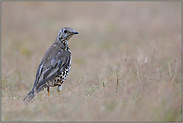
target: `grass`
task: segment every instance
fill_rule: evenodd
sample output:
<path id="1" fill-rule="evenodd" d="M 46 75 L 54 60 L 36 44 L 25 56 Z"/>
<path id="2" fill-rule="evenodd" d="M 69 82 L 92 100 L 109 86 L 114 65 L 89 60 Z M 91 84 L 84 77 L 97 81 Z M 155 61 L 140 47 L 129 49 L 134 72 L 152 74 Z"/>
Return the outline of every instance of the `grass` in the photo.
<path id="1" fill-rule="evenodd" d="M 2 2 L 2 48 L 1 53 L 2 59 L 1 63 L 2 68 L 1 85 L 1 120 L 4 121 L 182 121 L 182 80 L 181 76 L 182 72 L 181 65 L 182 61 L 181 46 L 181 7 L 180 2 L 83 2 Z M 57 88 L 51 88 L 49 98 L 46 91 L 42 91 L 26 106 L 22 100 L 32 88 L 37 68 L 45 52 L 54 41 L 59 30 L 64 26 L 70 26 L 80 33 L 72 38 L 69 43 L 72 53 L 72 67 L 68 77 L 64 83 L 60 97 L 57 92 Z"/>

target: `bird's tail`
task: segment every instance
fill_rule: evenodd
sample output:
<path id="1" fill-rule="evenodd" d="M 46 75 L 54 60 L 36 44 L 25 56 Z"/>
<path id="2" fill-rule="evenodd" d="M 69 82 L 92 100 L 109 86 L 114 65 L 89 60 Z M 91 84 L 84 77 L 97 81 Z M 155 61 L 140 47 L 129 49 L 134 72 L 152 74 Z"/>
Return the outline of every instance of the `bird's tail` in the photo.
<path id="1" fill-rule="evenodd" d="M 34 98 L 35 94 L 34 90 L 33 88 L 23 100 L 24 101 L 28 103 L 29 102 Z"/>
<path id="2" fill-rule="evenodd" d="M 28 103 L 34 98 L 35 94 L 36 94 L 43 90 L 45 88 L 41 87 L 43 88 L 34 89 L 34 87 L 23 100 L 24 101 Z"/>

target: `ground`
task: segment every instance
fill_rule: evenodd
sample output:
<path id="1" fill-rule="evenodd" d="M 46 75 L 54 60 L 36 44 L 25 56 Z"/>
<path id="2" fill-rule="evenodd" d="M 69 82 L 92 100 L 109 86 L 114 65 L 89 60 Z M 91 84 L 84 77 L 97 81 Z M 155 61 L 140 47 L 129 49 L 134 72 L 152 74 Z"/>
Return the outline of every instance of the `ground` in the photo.
<path id="1" fill-rule="evenodd" d="M 182 121 L 182 96 L 181 91 L 182 87 L 181 50 L 182 52 L 181 33 L 181 2 L 91 2 L 75 2 L 2 2 L 2 13 L 1 18 L 2 22 L 1 59 L 1 120 L 4 121 Z M 63 85 L 61 95 L 58 94 L 56 87 L 51 89 L 49 98 L 46 91 L 41 91 L 27 106 L 22 100 L 32 88 L 34 81 L 37 68 L 45 52 L 54 41 L 60 29 L 65 26 L 69 26 L 80 33 L 72 37 L 69 43 L 72 54 L 72 66 L 69 75 Z"/>

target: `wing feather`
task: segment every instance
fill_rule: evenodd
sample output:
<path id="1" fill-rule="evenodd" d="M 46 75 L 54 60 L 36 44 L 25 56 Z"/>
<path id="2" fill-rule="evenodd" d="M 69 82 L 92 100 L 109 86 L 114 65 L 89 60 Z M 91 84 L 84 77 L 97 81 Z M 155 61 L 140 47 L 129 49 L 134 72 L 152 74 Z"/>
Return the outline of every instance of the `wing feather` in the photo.
<path id="1" fill-rule="evenodd" d="M 37 91 L 38 91 L 43 88 L 46 84 L 46 82 L 47 82 L 53 79 L 59 75 L 70 61 L 69 62 L 70 58 L 70 54 L 72 54 L 68 51 L 64 51 L 60 52 L 56 52 L 58 53 L 52 56 L 53 57 L 47 56 L 50 57 L 50 60 L 47 59 L 47 62 L 41 62 L 39 66 L 37 71 L 36 78 L 34 85 L 34 88 L 35 86 Z M 43 59 L 42 61 L 44 61 Z"/>

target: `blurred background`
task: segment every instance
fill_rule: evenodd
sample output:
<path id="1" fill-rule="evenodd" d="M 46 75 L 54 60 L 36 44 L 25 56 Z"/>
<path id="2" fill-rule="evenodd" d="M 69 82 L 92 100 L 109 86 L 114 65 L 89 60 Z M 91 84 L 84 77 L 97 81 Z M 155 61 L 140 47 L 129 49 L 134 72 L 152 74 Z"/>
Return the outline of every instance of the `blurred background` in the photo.
<path id="1" fill-rule="evenodd" d="M 181 121 L 181 111 L 181 49 L 181 2 L 121 2 L 117 1 L 95 2 L 90 1 L 84 2 L 74 1 L 70 2 L 6 2 L 2 1 L 2 16 L 1 69 L 1 95 L 2 121 Z M 37 68 L 45 52 L 55 40 L 60 28 L 68 26 L 79 32 L 79 35 L 74 36 L 70 39 L 69 44 L 72 54 L 72 68 L 63 87 L 61 96 L 59 96 L 55 88 L 51 89 L 49 99 L 45 91 L 40 92 L 29 105 L 24 105 L 22 100 L 32 88 Z"/>

